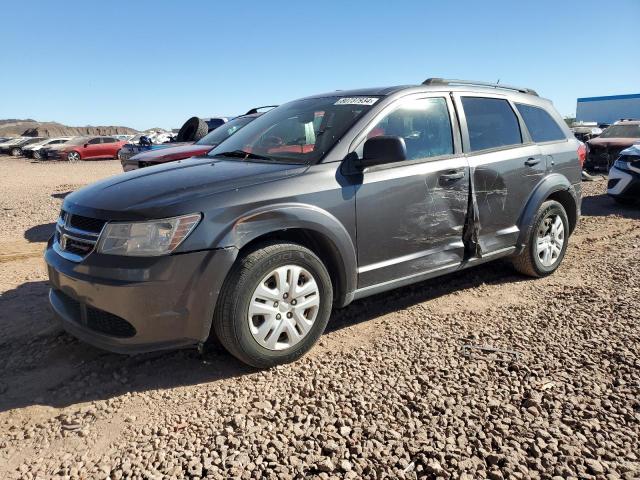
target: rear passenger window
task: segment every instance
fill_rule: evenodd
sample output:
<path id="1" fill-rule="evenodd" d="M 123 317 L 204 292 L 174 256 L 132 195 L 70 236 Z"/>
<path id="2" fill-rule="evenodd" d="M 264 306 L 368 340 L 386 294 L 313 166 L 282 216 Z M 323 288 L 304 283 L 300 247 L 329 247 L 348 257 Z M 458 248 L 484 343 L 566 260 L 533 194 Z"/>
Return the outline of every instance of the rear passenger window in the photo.
<path id="1" fill-rule="evenodd" d="M 562 140 L 566 139 L 565 134 L 548 112 L 541 108 L 529 105 L 521 104 L 515 104 L 521 115 L 528 130 L 534 142 L 544 142 Z"/>
<path id="2" fill-rule="evenodd" d="M 471 151 L 475 151 L 493 148 L 522 144 L 522 138 L 517 117 L 507 100 L 489 98 L 471 97 L 462 97 L 462 102 L 468 128 Z"/>
<path id="3" fill-rule="evenodd" d="M 114 138 L 110 137 L 106 137 L 104 138 L 103 139 L 103 143 L 115 143 L 118 141 Z"/>
<path id="4" fill-rule="evenodd" d="M 407 160 L 415 160 L 454 154 L 451 123 L 447 104 L 445 98 L 425 98 L 412 100 L 403 103 L 395 110 L 390 113 L 377 123 L 369 132 L 366 138 L 384 135 L 398 136 L 404 139 L 407 152 Z M 363 141 L 356 150 L 361 158 L 364 143 Z"/>
<path id="5" fill-rule="evenodd" d="M 99 138 L 93 138 L 86 143 L 91 144 L 99 144 L 101 143 L 101 139 Z"/>

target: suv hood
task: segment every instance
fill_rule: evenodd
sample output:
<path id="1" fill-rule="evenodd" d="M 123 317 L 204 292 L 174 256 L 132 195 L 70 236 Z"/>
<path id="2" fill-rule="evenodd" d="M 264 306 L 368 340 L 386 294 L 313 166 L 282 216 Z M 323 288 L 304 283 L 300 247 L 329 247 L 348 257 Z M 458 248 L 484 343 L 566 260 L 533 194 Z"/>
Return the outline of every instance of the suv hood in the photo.
<path id="1" fill-rule="evenodd" d="M 111 177 L 83 188 L 67 196 L 63 205 L 64 210 L 81 215 L 109 220 L 136 220 L 148 218 L 161 218 L 193 211 L 194 205 L 186 205 L 187 202 L 202 199 L 226 191 L 234 190 L 299 174 L 307 169 L 308 165 L 265 163 L 214 159 L 208 158 L 193 158 L 187 162 L 173 162 L 137 170 Z"/>
<path id="2" fill-rule="evenodd" d="M 134 156 L 129 160 L 138 161 L 166 161 L 179 160 L 206 153 L 214 147 L 210 145 L 204 145 L 186 144 L 188 145 L 177 146 L 145 151 Z"/>

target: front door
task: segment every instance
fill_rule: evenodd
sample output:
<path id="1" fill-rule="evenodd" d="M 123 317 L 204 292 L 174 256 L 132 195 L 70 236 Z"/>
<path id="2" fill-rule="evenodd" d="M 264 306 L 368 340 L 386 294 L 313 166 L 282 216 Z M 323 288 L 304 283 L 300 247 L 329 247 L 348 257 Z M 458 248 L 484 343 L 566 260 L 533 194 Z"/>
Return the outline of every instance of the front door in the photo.
<path id="1" fill-rule="evenodd" d="M 459 264 L 465 255 L 462 237 L 468 202 L 468 168 L 466 159 L 462 156 L 458 132 L 451 126 L 458 124 L 452 120 L 453 110 L 450 99 L 444 95 L 421 95 L 399 100 L 386 108 L 362 135 L 356 153 L 361 156 L 364 142 L 368 138 L 379 135 L 395 135 L 404 139 L 407 149 L 407 161 L 370 167 L 363 172 L 361 185 L 356 186 L 357 239 L 359 272 L 358 288 L 362 288 Z"/>

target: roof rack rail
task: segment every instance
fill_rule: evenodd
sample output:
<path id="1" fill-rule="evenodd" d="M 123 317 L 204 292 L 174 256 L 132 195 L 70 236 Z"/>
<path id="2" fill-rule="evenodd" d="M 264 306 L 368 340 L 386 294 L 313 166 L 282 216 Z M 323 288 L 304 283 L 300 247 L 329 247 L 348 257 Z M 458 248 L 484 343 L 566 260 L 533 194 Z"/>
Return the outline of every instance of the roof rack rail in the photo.
<path id="1" fill-rule="evenodd" d="M 279 105 L 266 105 L 268 106 L 263 106 L 255 107 L 246 112 L 245 115 L 255 114 L 258 113 L 259 110 L 266 109 L 270 109 L 275 108 Z"/>
<path id="2" fill-rule="evenodd" d="M 523 87 L 520 87 L 502 84 L 476 81 L 452 79 L 436 78 L 429 78 L 422 83 L 424 85 L 464 85 L 488 87 L 499 89 L 503 89 L 516 91 L 527 94 L 538 96 L 538 94 L 535 90 Z"/>

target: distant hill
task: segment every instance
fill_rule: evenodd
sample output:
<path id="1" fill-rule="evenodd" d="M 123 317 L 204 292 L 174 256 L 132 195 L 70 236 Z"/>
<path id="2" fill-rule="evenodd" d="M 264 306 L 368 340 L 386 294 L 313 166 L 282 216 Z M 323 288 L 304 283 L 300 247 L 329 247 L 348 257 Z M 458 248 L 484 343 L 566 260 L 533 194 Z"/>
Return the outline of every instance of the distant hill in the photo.
<path id="1" fill-rule="evenodd" d="M 135 134 L 139 131 L 128 127 L 118 126 L 95 126 L 73 127 L 68 126 L 55 122 L 39 122 L 29 119 L 24 120 L 14 119 L 8 119 L 4 120 L 0 120 L 0 136 L 36 136 L 45 137 L 68 136 L 101 135 L 128 134 Z"/>

